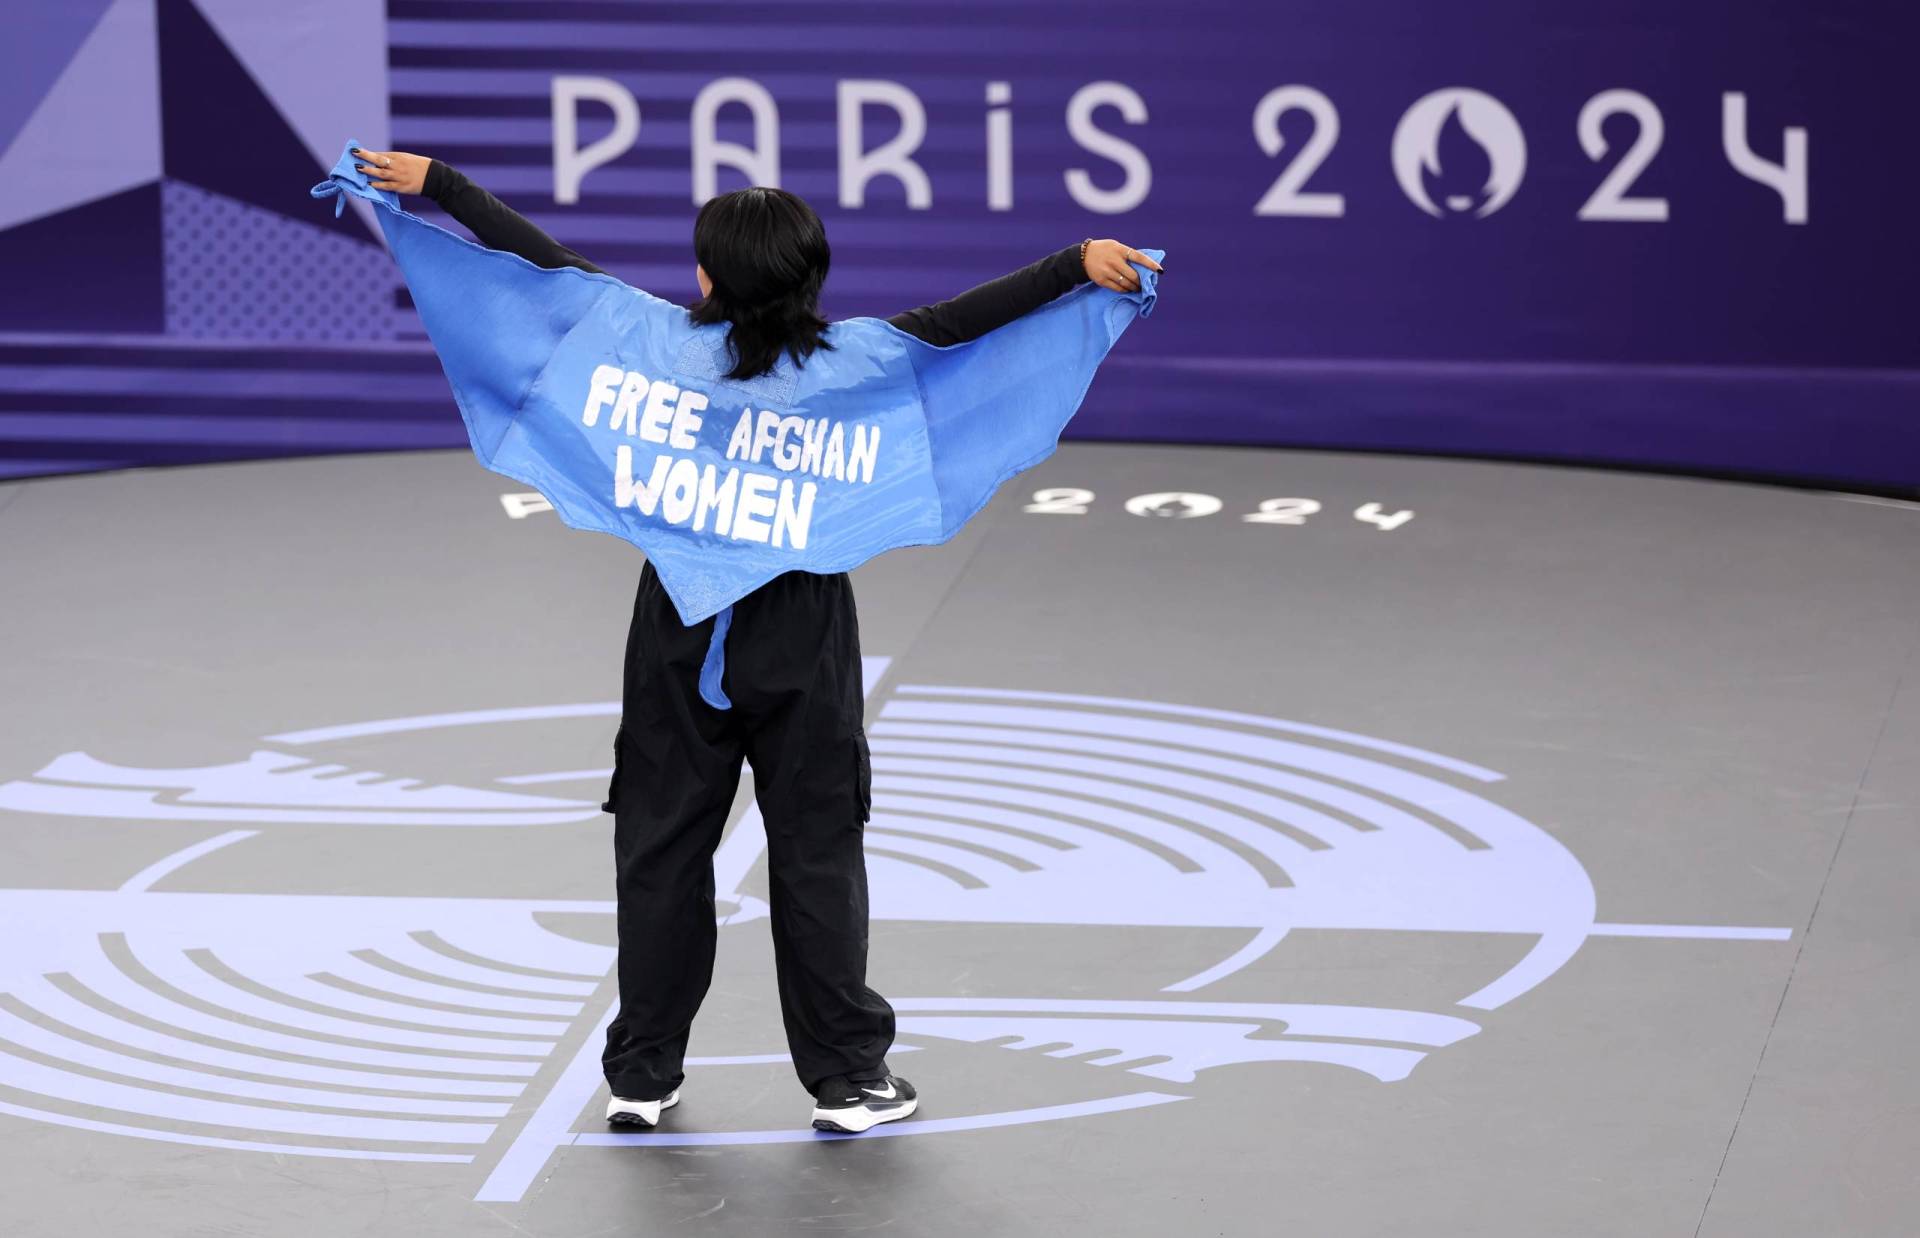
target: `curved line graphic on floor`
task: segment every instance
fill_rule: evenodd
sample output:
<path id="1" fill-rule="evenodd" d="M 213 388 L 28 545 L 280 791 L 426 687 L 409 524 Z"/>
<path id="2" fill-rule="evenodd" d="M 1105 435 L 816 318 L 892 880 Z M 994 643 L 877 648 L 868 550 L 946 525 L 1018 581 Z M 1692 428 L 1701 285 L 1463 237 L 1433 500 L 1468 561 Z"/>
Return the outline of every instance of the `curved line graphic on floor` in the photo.
<path id="1" fill-rule="evenodd" d="M 1107 1000 L 993 996 L 896 998 L 903 1051 L 1008 1052 L 1058 1062 L 1088 1089 L 1122 1074 L 1198 1087 L 1219 1068 L 1307 1062 L 1338 1066 L 1389 1083 L 1408 1079 L 1425 1056 L 1478 1034 L 1481 1016 L 1544 983 L 1593 935 L 1788 939 L 1782 928 L 1595 924 L 1595 889 L 1577 858 L 1549 833 L 1486 797 L 1502 773 L 1396 741 L 1242 712 L 1098 695 L 918 684 L 892 689 L 873 714 L 872 914 L 875 921 L 1236 933 L 1238 945 L 1204 968 L 1148 978 L 1152 992 Z M 541 827 L 596 819 L 604 767 L 465 771 L 466 785 L 431 783 L 328 760 L 329 744 L 366 745 L 454 727 L 559 725 L 618 716 L 617 702 L 592 702 L 411 715 L 286 731 L 189 768 L 141 769 L 75 751 L 53 755 L 34 776 L 0 784 L 0 811 L 201 826 L 206 834 L 158 860 L 143 857 L 93 890 L 0 890 L 0 1084 L 13 1096 L 0 1113 L 108 1134 L 286 1154 L 468 1164 L 507 1138 L 480 1197 L 517 1200 L 556 1148 L 798 1143 L 834 1138 L 802 1129 L 612 1133 L 572 1130 L 595 1092 L 613 949 L 553 932 L 542 915 L 611 915 L 611 901 L 188 893 L 196 865 L 216 855 L 227 872 L 286 827 Z M 1384 1007 L 1207 1001 L 1199 993 L 1256 967 L 1299 929 L 1518 934 L 1532 942 L 1517 963 L 1441 1012 Z M 959 1132 L 1116 1113 L 1196 1097 L 1146 1091 L 1015 1110 L 912 1120 L 863 1137 Z M 739 889 L 765 845 L 752 810 L 730 830 L 716 864 L 728 925 L 764 916 L 765 902 Z M 783 1069 L 786 1055 L 768 1050 L 689 1059 L 689 1068 Z M 521 1097 L 536 1077 L 543 1091 L 530 1119 Z M 880 683 L 888 661 L 869 659 L 868 685 Z M 550 783 L 574 799 L 520 791 Z"/>

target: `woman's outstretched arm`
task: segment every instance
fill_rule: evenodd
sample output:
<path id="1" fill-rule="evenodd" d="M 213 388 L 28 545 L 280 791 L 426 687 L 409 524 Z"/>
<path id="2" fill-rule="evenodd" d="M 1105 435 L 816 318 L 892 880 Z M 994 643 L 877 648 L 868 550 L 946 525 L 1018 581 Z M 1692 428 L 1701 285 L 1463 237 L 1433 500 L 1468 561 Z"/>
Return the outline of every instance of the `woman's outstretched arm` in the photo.
<path id="1" fill-rule="evenodd" d="M 1044 305 L 1079 284 L 1091 280 L 1121 293 L 1139 289 L 1139 279 L 1129 260 L 1160 270 L 1154 260 L 1114 240 L 1085 241 L 1083 260 L 1081 243 L 1069 246 L 1030 265 L 976 287 L 949 300 L 894 315 L 887 320 L 893 326 L 933 345 L 946 346 L 973 340 Z"/>
<path id="2" fill-rule="evenodd" d="M 602 270 L 556 240 L 451 166 L 428 157 L 401 152 L 357 150 L 353 152 L 363 161 L 359 166 L 375 188 L 400 193 L 417 193 L 427 196 L 489 248 L 511 252 L 543 268 L 573 267 L 594 273 Z"/>

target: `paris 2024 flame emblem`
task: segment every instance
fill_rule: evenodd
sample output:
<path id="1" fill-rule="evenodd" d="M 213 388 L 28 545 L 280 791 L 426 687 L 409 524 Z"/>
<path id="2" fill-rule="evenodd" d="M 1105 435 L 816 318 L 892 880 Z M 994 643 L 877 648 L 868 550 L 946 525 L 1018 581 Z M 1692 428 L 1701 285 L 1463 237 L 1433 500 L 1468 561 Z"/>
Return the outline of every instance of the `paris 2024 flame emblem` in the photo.
<path id="1" fill-rule="evenodd" d="M 1391 161 L 1398 184 L 1411 202 L 1431 216 L 1484 218 L 1503 208 L 1519 190 L 1526 171 L 1527 153 L 1524 135 L 1515 117 L 1498 99 L 1478 90 L 1458 87 L 1434 91 L 1415 102 L 1402 117 L 1393 136 Z"/>

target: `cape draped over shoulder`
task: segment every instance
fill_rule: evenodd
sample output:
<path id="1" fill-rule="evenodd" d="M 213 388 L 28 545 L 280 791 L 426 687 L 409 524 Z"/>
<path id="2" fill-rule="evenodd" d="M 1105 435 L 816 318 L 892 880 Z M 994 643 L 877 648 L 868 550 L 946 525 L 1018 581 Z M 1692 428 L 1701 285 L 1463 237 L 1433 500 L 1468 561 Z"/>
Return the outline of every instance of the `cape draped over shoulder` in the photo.
<path id="1" fill-rule="evenodd" d="M 538 267 L 513 254 L 485 248 L 401 209 L 396 194 L 375 190 L 357 169 L 351 141 L 314 197 L 336 196 L 336 217 L 350 195 L 369 200 L 448 378 L 474 452 L 484 466 L 541 492 L 566 525 L 620 536 L 646 552 L 682 621 L 690 625 L 718 615 L 700 685 L 707 703 L 723 709 L 724 641 L 732 603 L 785 571 L 844 572 L 891 548 L 943 543 L 988 502 L 1001 483 L 1050 456 L 1108 351 L 1135 318 L 1152 312 L 1157 273 L 1138 266 L 1141 290 L 1121 295 L 1088 282 L 974 341 L 936 348 L 874 317 L 837 321 L 825 336 L 832 345 L 798 366 L 785 356 L 772 372 L 746 381 L 731 380 L 725 325 L 695 326 L 684 309 L 601 273 Z"/>

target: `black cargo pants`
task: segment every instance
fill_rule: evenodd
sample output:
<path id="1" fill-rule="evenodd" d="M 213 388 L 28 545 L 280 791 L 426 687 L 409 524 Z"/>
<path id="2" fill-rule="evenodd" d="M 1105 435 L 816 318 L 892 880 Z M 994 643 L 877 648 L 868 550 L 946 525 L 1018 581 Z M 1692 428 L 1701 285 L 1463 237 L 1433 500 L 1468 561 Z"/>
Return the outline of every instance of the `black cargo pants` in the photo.
<path id="1" fill-rule="evenodd" d="M 772 933 L 786 1038 L 796 1072 L 809 1091 L 829 1076 L 883 1070 L 896 1025 L 889 1003 L 866 985 L 869 905 L 862 839 L 870 807 L 870 765 L 863 725 L 864 697 L 855 605 L 848 576 L 787 572 L 736 603 L 727 642 L 724 687 L 733 708 L 715 711 L 699 697 L 698 679 L 714 620 L 684 627 L 649 562 L 641 572 L 626 652 L 622 711 L 607 809 L 614 814 L 620 1010 L 609 1026 L 602 1066 L 614 1095 L 643 1100 L 662 1098 L 680 1085 L 690 1026 L 710 984 L 717 941 L 712 860 L 736 793 L 743 758 L 750 764 L 767 835 Z"/>

